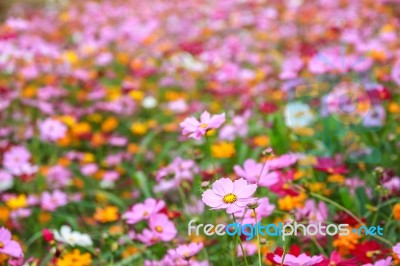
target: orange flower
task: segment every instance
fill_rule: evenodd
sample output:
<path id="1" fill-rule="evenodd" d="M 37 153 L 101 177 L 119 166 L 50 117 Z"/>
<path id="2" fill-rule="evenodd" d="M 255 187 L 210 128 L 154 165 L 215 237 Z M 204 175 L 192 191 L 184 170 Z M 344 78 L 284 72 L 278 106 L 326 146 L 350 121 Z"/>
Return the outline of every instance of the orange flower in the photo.
<path id="1" fill-rule="evenodd" d="M 343 256 L 345 256 L 350 253 L 348 251 L 354 249 L 356 244 L 358 243 L 361 236 L 355 233 L 354 234 L 350 228 L 350 233 L 347 235 L 341 235 L 333 241 L 333 246 L 337 248 L 338 248 L 339 253 Z"/>
<path id="2" fill-rule="evenodd" d="M 280 210 L 287 211 L 293 210 L 294 209 L 303 207 L 306 196 L 304 193 L 302 193 L 297 196 L 292 196 L 288 195 L 278 200 L 278 205 Z"/>
<path id="3" fill-rule="evenodd" d="M 398 221 L 400 221 L 400 203 L 398 203 L 394 205 L 393 210 L 393 214 L 394 218 Z"/>
<path id="4" fill-rule="evenodd" d="M 94 219 L 99 222 L 104 223 L 116 221 L 118 218 L 118 208 L 114 206 L 106 206 L 106 207 L 102 209 L 100 208 L 96 208 L 96 212 L 94 216 Z"/>
<path id="5" fill-rule="evenodd" d="M 101 128 L 103 132 L 110 132 L 114 130 L 118 125 L 118 120 L 114 117 L 109 117 L 102 123 Z"/>

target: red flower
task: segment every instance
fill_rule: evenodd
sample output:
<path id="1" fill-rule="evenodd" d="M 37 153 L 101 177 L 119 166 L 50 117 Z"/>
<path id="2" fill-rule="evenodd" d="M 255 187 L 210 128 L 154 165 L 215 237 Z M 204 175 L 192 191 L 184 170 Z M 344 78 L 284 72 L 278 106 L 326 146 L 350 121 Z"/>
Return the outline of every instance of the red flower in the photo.
<path id="1" fill-rule="evenodd" d="M 284 251 L 282 247 L 277 247 L 274 252 L 275 253 L 268 253 L 266 256 L 267 259 L 274 265 L 280 265 L 276 263 L 273 258 L 274 258 L 275 254 L 276 255 L 282 256 L 284 252 L 282 251 Z M 298 256 L 300 255 L 301 251 L 300 247 L 294 244 L 290 248 L 288 254 L 291 254 L 297 257 Z"/>
<path id="2" fill-rule="evenodd" d="M 54 236 L 52 232 L 49 229 L 45 228 L 42 231 L 43 237 L 45 241 L 50 243 L 51 242 L 54 240 Z"/>
<path id="3" fill-rule="evenodd" d="M 344 174 L 348 173 L 348 171 L 346 167 L 340 163 L 339 163 L 333 159 L 328 157 L 319 157 L 318 159 L 317 157 L 317 162 L 316 166 L 314 166 L 315 169 L 319 171 L 325 172 L 329 174 Z"/>
<path id="4" fill-rule="evenodd" d="M 387 257 L 389 253 L 389 250 L 380 245 L 378 242 L 374 241 L 366 241 L 364 242 L 356 245 L 356 247 L 351 252 L 352 255 L 357 258 L 358 261 L 364 264 L 376 262 L 378 260 L 383 259 Z"/>

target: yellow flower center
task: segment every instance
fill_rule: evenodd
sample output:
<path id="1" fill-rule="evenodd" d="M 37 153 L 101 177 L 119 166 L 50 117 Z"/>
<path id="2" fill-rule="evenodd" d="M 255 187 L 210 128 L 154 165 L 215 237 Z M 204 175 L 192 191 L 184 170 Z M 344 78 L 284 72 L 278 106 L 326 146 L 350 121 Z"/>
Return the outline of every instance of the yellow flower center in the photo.
<path id="1" fill-rule="evenodd" d="M 156 225 L 155 230 L 159 233 L 163 232 L 163 228 L 161 226 L 157 226 Z"/>
<path id="2" fill-rule="evenodd" d="M 4 243 L 0 242 L 0 248 L 3 248 L 4 247 Z"/>
<path id="3" fill-rule="evenodd" d="M 206 129 L 208 126 L 208 124 L 202 123 L 200 126 L 200 128 Z"/>
<path id="4" fill-rule="evenodd" d="M 231 204 L 235 202 L 236 202 L 237 198 L 237 196 L 235 194 L 231 193 L 228 194 L 223 197 L 223 202 L 227 204 Z"/>

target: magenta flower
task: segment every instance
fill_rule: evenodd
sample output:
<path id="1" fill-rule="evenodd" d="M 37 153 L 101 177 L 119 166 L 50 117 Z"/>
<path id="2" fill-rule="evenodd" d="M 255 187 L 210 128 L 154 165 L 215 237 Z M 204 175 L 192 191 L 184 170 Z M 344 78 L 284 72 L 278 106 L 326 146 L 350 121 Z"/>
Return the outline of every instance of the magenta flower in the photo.
<path id="1" fill-rule="evenodd" d="M 1 228 L 0 229 L 0 254 L 5 254 L 14 257 L 18 258 L 23 257 L 23 253 L 21 247 L 17 241 L 11 240 L 12 235 L 11 235 L 10 231 L 3 227 Z"/>
<path id="2" fill-rule="evenodd" d="M 64 137 L 67 131 L 67 127 L 61 122 L 55 119 L 49 118 L 47 118 L 47 119 L 39 123 L 39 127 L 40 137 L 42 140 L 49 141 L 56 141 Z"/>
<path id="3" fill-rule="evenodd" d="M 283 264 L 287 266 L 311 266 L 316 264 L 322 261 L 323 260 L 323 256 L 313 256 L 311 257 L 305 254 L 300 254 L 299 256 L 295 256 L 291 254 L 286 254 Z M 280 264 L 282 261 L 282 256 L 278 255 L 275 255 L 273 259 L 274 259 L 275 262 Z"/>
<path id="4" fill-rule="evenodd" d="M 144 203 L 139 203 L 131 207 L 131 209 L 124 214 L 122 217 L 128 221 L 125 221 L 129 224 L 135 224 L 143 220 L 149 219 L 152 215 L 159 213 L 165 206 L 165 202 L 161 200 L 157 200 L 152 198 L 149 198 L 144 201 Z"/>
<path id="5" fill-rule="evenodd" d="M 246 180 L 242 178 L 233 182 L 230 178 L 221 178 L 213 183 L 212 188 L 213 189 L 209 189 L 202 194 L 202 201 L 213 209 L 226 209 L 227 214 L 231 214 L 242 210 L 246 208 L 247 204 L 254 202 L 255 200 L 253 196 L 257 188 L 257 184 L 248 184 Z"/>
<path id="6" fill-rule="evenodd" d="M 180 123 L 180 127 L 182 128 L 182 134 L 187 135 L 191 138 L 199 140 L 205 135 L 208 130 L 215 129 L 219 128 L 225 121 L 225 113 L 220 114 L 211 116 L 206 110 L 201 114 L 200 121 L 193 117 L 186 118 L 183 122 Z"/>
<path id="7" fill-rule="evenodd" d="M 149 226 L 152 231 L 157 238 L 165 242 L 171 241 L 176 235 L 177 231 L 174 224 L 168 218 L 165 214 L 158 214 L 151 216 L 149 219 Z"/>
<path id="8" fill-rule="evenodd" d="M 269 170 L 267 166 L 260 163 L 258 163 L 252 159 L 247 159 L 244 163 L 243 168 L 238 165 L 235 165 L 234 168 L 235 173 L 240 177 L 244 178 L 249 182 L 258 184 L 262 186 L 269 187 L 273 185 L 278 182 L 278 175 L 274 172 L 269 172 Z"/>

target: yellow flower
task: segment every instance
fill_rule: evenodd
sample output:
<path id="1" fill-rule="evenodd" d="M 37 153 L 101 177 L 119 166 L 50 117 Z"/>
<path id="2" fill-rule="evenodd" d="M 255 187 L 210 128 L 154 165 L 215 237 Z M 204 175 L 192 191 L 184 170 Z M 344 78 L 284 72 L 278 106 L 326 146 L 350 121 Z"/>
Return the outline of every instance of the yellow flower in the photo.
<path id="1" fill-rule="evenodd" d="M 6 205 L 12 209 L 17 209 L 22 208 L 27 206 L 27 200 L 26 195 L 22 194 L 21 194 L 16 197 L 9 199 L 6 203 Z"/>
<path id="2" fill-rule="evenodd" d="M 133 134 L 139 135 L 143 135 L 147 132 L 148 128 L 148 126 L 144 123 L 136 122 L 132 124 L 130 129 Z"/>
<path id="3" fill-rule="evenodd" d="M 104 223 L 116 221 L 118 218 L 118 208 L 114 206 L 106 206 L 106 207 L 102 209 L 100 208 L 96 208 L 96 212 L 93 218 L 99 222 Z"/>
<path id="4" fill-rule="evenodd" d="M 235 149 L 233 143 L 227 142 L 220 142 L 222 143 L 212 145 L 211 150 L 212 148 L 212 153 L 213 157 L 218 158 L 228 158 L 232 157 L 235 153 Z"/>
<path id="5" fill-rule="evenodd" d="M 82 160 L 83 163 L 91 163 L 95 161 L 95 155 L 92 153 L 86 152 L 88 153 L 84 153 Z"/>
<path id="6" fill-rule="evenodd" d="M 120 98 L 121 94 L 121 88 L 117 87 L 109 87 L 106 93 L 107 93 L 106 98 L 111 101 Z"/>
<path id="7" fill-rule="evenodd" d="M 345 181 L 345 177 L 342 175 L 338 174 L 335 174 L 328 176 L 328 182 L 343 184 Z"/>
<path id="8" fill-rule="evenodd" d="M 103 132 L 110 132 L 114 130 L 118 125 L 118 120 L 114 117 L 109 117 L 102 123 L 101 127 Z"/>
<path id="9" fill-rule="evenodd" d="M 309 183 L 309 188 L 311 192 L 322 193 L 324 195 L 329 195 L 331 194 L 331 190 L 326 187 L 326 183 L 319 182 Z"/>
<path id="10" fill-rule="evenodd" d="M 400 221 L 400 203 L 398 203 L 394 205 L 393 210 L 393 217 L 398 221 Z"/>
<path id="11" fill-rule="evenodd" d="M 297 127 L 299 128 L 294 128 L 293 131 L 297 134 L 301 136 L 307 136 L 309 137 L 314 135 L 314 130 L 312 128 L 306 127 Z"/>
<path id="12" fill-rule="evenodd" d="M 299 165 L 304 166 L 311 166 L 316 165 L 317 161 L 316 157 L 311 155 L 307 155 L 303 157 L 299 160 Z"/>
<path id="13" fill-rule="evenodd" d="M 92 259 L 90 253 L 85 253 L 81 254 L 81 252 L 77 249 L 75 249 L 71 252 L 66 254 L 61 258 L 57 260 L 57 266 L 90 266 L 92 263 Z"/>
<path id="14" fill-rule="evenodd" d="M 75 124 L 76 123 L 76 119 L 73 117 L 68 115 L 64 115 L 58 118 L 65 124 L 69 126 L 71 126 Z"/>
<path id="15" fill-rule="evenodd" d="M 141 91 L 135 90 L 133 90 L 129 92 L 129 95 L 133 100 L 140 101 L 144 98 L 144 93 Z"/>
<path id="16" fill-rule="evenodd" d="M 74 51 L 68 50 L 70 51 L 65 51 L 62 55 L 63 60 L 68 62 L 72 64 L 76 64 L 77 63 L 79 59 L 77 55 Z"/>

